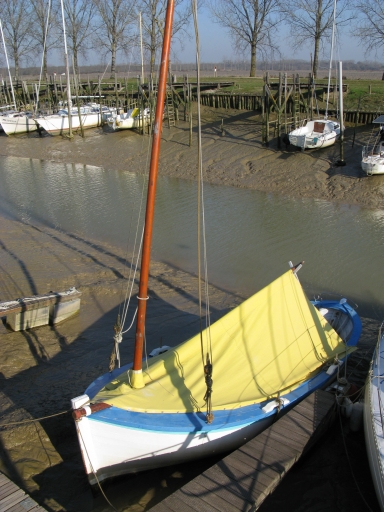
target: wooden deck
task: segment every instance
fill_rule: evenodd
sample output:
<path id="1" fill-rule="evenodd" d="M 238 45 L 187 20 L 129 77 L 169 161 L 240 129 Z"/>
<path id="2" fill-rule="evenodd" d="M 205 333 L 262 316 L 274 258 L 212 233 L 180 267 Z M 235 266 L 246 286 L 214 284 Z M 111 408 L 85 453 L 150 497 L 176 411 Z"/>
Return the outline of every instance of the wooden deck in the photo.
<path id="1" fill-rule="evenodd" d="M 46 510 L 40 506 L 21 489 L 0 472 L 0 512 L 46 512 Z"/>
<path id="2" fill-rule="evenodd" d="M 323 391 L 316 391 L 262 433 L 226 457 L 151 509 L 152 512 L 232 512 L 236 510 L 251 512 L 257 510 L 265 499 L 277 486 L 283 477 L 294 464 L 318 439 L 327 429 L 334 418 L 335 408 L 335 396 Z"/>

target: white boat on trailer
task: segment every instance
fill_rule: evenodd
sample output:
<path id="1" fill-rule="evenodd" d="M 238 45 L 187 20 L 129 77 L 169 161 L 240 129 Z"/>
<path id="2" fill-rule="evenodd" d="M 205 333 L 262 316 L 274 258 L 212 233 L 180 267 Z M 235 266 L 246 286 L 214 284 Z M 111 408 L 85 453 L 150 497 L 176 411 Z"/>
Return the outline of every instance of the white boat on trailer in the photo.
<path id="1" fill-rule="evenodd" d="M 370 145 L 364 146 L 362 152 L 362 159 L 361 166 L 363 170 L 369 176 L 379 174 L 384 174 L 384 115 L 382 115 L 373 121 L 373 125 L 379 125 L 379 129 L 376 135 L 374 143 Z"/>
<path id="2" fill-rule="evenodd" d="M 367 452 L 371 473 L 378 501 L 381 511 L 384 511 L 384 419 L 383 415 L 384 405 L 384 334 L 382 330 L 383 323 L 379 332 L 378 340 L 366 381 L 364 411 L 364 429 Z"/>

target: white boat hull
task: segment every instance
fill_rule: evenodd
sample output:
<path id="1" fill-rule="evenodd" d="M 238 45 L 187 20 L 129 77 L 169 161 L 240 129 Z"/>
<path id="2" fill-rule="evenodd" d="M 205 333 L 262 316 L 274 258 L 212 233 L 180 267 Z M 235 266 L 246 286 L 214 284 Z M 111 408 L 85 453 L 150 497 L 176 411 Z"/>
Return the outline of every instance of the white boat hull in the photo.
<path id="1" fill-rule="evenodd" d="M 384 142 L 380 141 L 378 145 L 373 147 L 367 146 L 363 148 L 362 155 L 362 159 L 361 166 L 363 170 L 369 176 L 379 174 L 384 174 Z"/>
<path id="2" fill-rule="evenodd" d="M 364 415 L 364 428 L 367 451 L 368 458 L 375 490 L 381 511 L 384 511 L 384 436 L 382 411 L 384 396 L 384 381 L 383 376 L 384 360 L 384 338 L 382 337 L 376 349 L 372 362 L 371 370 L 368 375 L 365 392 Z"/>
<path id="3" fill-rule="evenodd" d="M 69 133 L 69 121 L 68 116 L 62 115 L 51 115 L 53 116 L 48 116 L 36 118 L 36 122 L 46 131 L 51 135 L 60 135 Z M 83 129 L 93 128 L 101 125 L 100 118 L 100 113 L 86 113 L 81 115 L 81 121 Z M 72 114 L 71 118 L 72 122 L 72 130 L 80 130 L 80 120 L 79 115 Z"/>
<path id="4" fill-rule="evenodd" d="M 4 118 L 1 119 L 1 124 L 2 128 L 7 135 L 11 135 L 19 133 L 27 133 L 37 131 L 38 127 L 34 119 L 29 117 L 23 116 L 24 117 Z"/>
<path id="5" fill-rule="evenodd" d="M 334 121 L 320 120 L 315 121 L 308 121 L 306 125 L 294 130 L 289 133 L 289 141 L 291 145 L 298 147 L 304 150 L 307 149 L 316 149 L 329 147 L 335 143 L 340 134 L 340 125 Z"/>
<path id="6" fill-rule="evenodd" d="M 233 450 L 243 444 L 269 426 L 273 422 L 273 417 L 257 423 L 237 429 L 212 431 L 208 433 L 197 432 L 192 434 L 186 433 L 182 434 L 147 431 L 116 426 L 93 420 L 91 417 L 87 417 L 76 423 L 85 468 L 91 485 L 98 484 L 94 475 L 97 471 L 97 479 L 101 481 L 111 477 L 177 464 Z"/>

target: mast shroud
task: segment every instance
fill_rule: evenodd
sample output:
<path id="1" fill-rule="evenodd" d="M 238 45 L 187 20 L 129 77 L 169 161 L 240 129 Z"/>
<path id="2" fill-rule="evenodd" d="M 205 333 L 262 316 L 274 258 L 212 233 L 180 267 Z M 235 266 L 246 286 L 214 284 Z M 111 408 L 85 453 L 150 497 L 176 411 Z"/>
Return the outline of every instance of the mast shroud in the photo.
<path id="1" fill-rule="evenodd" d="M 133 388 L 142 388 L 144 385 L 142 374 L 142 366 L 143 350 L 145 331 L 146 307 L 147 300 L 150 257 L 153 227 L 158 168 L 160 149 L 163 115 L 167 82 L 167 75 L 169 60 L 174 8 L 174 0 L 168 0 L 166 15 L 159 82 L 154 127 L 148 185 L 145 222 L 143 241 L 142 257 L 138 298 L 138 305 L 134 357 L 133 366 L 130 377 L 130 383 Z"/>

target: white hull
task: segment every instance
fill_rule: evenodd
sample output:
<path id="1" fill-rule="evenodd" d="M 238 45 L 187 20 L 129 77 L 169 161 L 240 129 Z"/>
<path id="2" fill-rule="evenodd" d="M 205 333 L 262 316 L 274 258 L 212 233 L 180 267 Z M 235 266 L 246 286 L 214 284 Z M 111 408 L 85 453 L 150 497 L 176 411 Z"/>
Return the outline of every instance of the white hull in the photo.
<path id="1" fill-rule="evenodd" d="M 320 120 L 316 120 L 312 121 L 308 121 L 306 125 L 299 128 L 289 133 L 289 143 L 304 150 L 307 149 L 316 149 L 328 147 L 334 144 L 337 139 L 340 135 L 340 125 L 334 121 Z"/>
<path id="2" fill-rule="evenodd" d="M 384 142 L 380 142 L 377 146 L 372 148 L 368 147 L 364 147 L 362 154 L 362 159 L 361 166 L 363 170 L 369 176 L 379 174 L 384 174 Z"/>
<path id="3" fill-rule="evenodd" d="M 127 428 L 93 420 L 89 416 L 76 423 L 84 465 L 91 485 L 98 483 L 93 473 L 97 471 L 97 477 L 99 481 L 112 477 L 176 464 L 233 450 L 243 444 L 266 428 L 274 420 L 273 416 L 255 424 L 231 430 L 221 430 L 204 433 L 200 431 L 194 434 L 185 433 L 181 434 L 149 431 Z"/>
<path id="4" fill-rule="evenodd" d="M 384 443 L 383 420 L 382 413 L 384 396 L 383 373 L 384 363 L 383 359 L 384 355 L 384 341 L 382 337 L 376 349 L 372 362 L 371 372 L 369 372 L 366 384 L 364 411 L 364 427 L 367 452 L 373 481 L 381 511 L 384 511 Z"/>
<path id="5" fill-rule="evenodd" d="M 141 128 L 143 125 L 146 126 L 149 124 L 149 114 L 148 109 L 144 109 L 144 116 L 140 115 L 138 108 L 129 110 L 127 113 L 112 115 L 108 120 L 108 125 L 115 130 L 121 130 L 128 129 Z"/>
<path id="6" fill-rule="evenodd" d="M 38 127 L 34 119 L 29 117 L 24 116 L 22 117 L 6 118 L 2 118 L 0 122 L 2 127 L 4 131 L 7 135 L 11 135 L 19 133 L 27 133 L 31 132 L 36 131 Z"/>
<path id="7" fill-rule="evenodd" d="M 68 115 L 51 115 L 53 116 L 48 116 L 36 118 L 36 122 L 46 131 L 51 135 L 59 135 L 69 133 L 69 124 Z M 100 113 L 86 113 L 81 115 L 81 120 L 83 128 L 86 129 L 93 128 L 101 125 L 100 118 Z M 72 130 L 76 130 L 80 129 L 80 120 L 78 114 L 72 114 L 71 118 L 72 122 Z"/>

